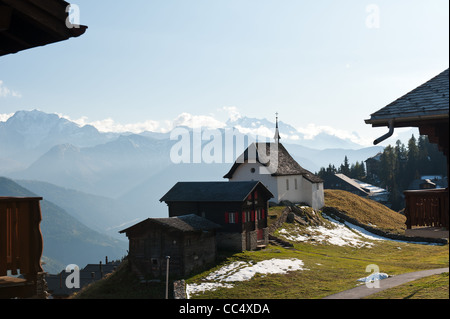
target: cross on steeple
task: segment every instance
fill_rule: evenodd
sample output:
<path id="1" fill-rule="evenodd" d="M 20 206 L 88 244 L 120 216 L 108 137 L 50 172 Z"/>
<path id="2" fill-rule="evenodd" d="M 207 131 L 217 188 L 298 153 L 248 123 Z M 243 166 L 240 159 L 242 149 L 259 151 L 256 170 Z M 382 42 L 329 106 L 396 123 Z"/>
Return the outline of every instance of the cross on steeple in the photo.
<path id="1" fill-rule="evenodd" d="M 276 112 L 276 127 L 275 134 L 274 138 L 276 143 L 279 143 L 280 139 L 281 139 L 279 134 L 278 125 L 278 112 Z"/>

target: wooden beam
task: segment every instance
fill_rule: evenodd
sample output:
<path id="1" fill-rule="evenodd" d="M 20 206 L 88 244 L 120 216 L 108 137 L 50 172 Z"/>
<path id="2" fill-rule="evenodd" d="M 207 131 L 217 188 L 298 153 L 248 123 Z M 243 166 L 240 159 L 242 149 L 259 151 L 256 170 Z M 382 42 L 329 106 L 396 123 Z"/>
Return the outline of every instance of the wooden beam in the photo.
<path id="1" fill-rule="evenodd" d="M 66 11 L 66 8 L 71 5 L 70 4 L 64 1 L 57 1 L 51 0 L 53 1 L 45 0 L 28 0 L 31 2 L 37 7 L 51 15 L 52 15 L 58 19 L 58 20 L 65 21 L 68 15 Z"/>
<path id="2" fill-rule="evenodd" d="M 33 1 L 34 3 L 30 1 L 18 0 L 1 0 L 6 4 L 23 15 L 32 20 L 35 25 L 39 28 L 44 30 L 48 33 L 52 35 L 57 39 L 65 39 L 70 37 L 70 29 L 67 28 L 65 24 L 65 19 L 60 19 L 49 13 L 38 6 L 43 4 L 38 1 Z M 66 14 L 64 7 L 60 9 Z"/>
<path id="3" fill-rule="evenodd" d="M 6 212 L 7 206 L 6 202 L 4 203 L 0 202 L 0 276 L 6 276 L 7 272 L 7 262 L 6 258 L 7 244 L 7 231 L 6 233 L 7 225 L 7 219 Z"/>

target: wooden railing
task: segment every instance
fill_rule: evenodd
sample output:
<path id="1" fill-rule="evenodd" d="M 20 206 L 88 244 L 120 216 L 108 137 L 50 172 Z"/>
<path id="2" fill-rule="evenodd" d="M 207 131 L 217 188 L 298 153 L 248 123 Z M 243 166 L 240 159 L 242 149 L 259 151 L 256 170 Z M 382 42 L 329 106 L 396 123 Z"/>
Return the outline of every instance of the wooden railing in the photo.
<path id="1" fill-rule="evenodd" d="M 417 190 L 406 191 L 404 192 L 405 198 L 405 215 L 407 219 L 406 222 L 407 228 L 410 229 L 414 226 L 446 227 L 448 230 L 449 224 L 449 206 L 448 204 L 449 194 L 448 189 Z"/>
<path id="2" fill-rule="evenodd" d="M 10 297 L 27 297 L 35 293 L 39 274 L 43 272 L 41 265 L 41 260 L 43 248 L 43 243 L 42 234 L 40 228 L 41 217 L 40 202 L 41 198 L 0 197 L 0 276 L 4 284 L 0 286 L 0 295 Z M 8 284 L 7 275 L 16 275 L 20 273 L 24 278 L 23 285 L 16 285 Z M 8 295 L 7 289 L 14 287 L 8 291 L 13 291 L 14 295 Z"/>

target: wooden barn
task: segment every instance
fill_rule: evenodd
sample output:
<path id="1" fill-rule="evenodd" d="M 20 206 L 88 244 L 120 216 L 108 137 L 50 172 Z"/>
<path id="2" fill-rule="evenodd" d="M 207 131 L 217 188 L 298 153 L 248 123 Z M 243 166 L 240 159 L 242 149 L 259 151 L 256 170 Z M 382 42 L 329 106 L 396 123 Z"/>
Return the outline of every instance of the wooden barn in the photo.
<path id="1" fill-rule="evenodd" d="M 215 232 L 220 226 L 206 219 L 193 214 L 167 218 L 150 218 L 121 231 L 119 233 L 125 233 L 129 240 L 129 252 L 128 257 L 133 267 L 137 267 L 138 271 L 143 274 L 150 275 L 154 277 L 160 277 L 166 275 L 167 259 L 169 255 L 169 273 L 173 276 L 184 276 L 196 269 L 201 269 L 207 265 L 216 261 L 216 241 Z"/>
<path id="2" fill-rule="evenodd" d="M 239 251 L 256 249 L 258 246 L 267 245 L 268 241 L 267 215 L 268 209 L 268 200 L 274 196 L 260 181 L 243 181 L 239 182 L 178 182 L 159 200 L 167 203 L 170 217 L 181 216 L 187 214 L 194 214 L 207 219 L 221 226 L 217 233 L 217 244 L 219 248 Z"/>

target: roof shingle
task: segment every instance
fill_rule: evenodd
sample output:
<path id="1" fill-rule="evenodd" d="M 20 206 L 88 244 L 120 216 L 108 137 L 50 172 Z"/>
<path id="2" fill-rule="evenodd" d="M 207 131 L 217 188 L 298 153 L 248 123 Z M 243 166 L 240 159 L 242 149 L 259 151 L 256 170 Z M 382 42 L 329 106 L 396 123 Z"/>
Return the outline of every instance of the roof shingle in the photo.
<path id="1" fill-rule="evenodd" d="M 160 200 L 165 202 L 180 201 L 209 202 L 209 201 L 218 202 L 229 202 L 244 201 L 255 188 L 259 186 L 268 194 L 270 198 L 273 196 L 267 188 L 258 181 L 241 181 L 237 182 L 179 182 L 172 187 Z"/>
<path id="2" fill-rule="evenodd" d="M 395 123 L 418 120 L 431 119 L 448 119 L 449 111 L 449 68 L 420 86 L 392 102 L 383 108 L 372 114 L 370 119 L 364 121 L 375 126 L 387 126 L 390 119 L 395 121 Z"/>
<path id="3" fill-rule="evenodd" d="M 292 157 L 286 149 L 281 143 L 253 143 L 238 159 L 234 164 L 230 170 L 223 178 L 231 178 L 238 167 L 250 158 L 252 158 L 250 153 L 256 145 L 256 161 L 267 167 L 272 176 L 301 175 L 312 183 L 320 183 L 324 181 L 321 178 L 300 166 Z"/>
<path id="4" fill-rule="evenodd" d="M 150 223 L 155 223 L 159 225 L 164 226 L 183 232 L 187 232 L 208 231 L 220 228 L 221 226 L 207 219 L 201 217 L 194 214 L 189 214 L 175 217 L 163 218 L 149 218 L 124 230 L 120 231 L 120 233 L 126 233 L 135 229 L 141 228 Z"/>

